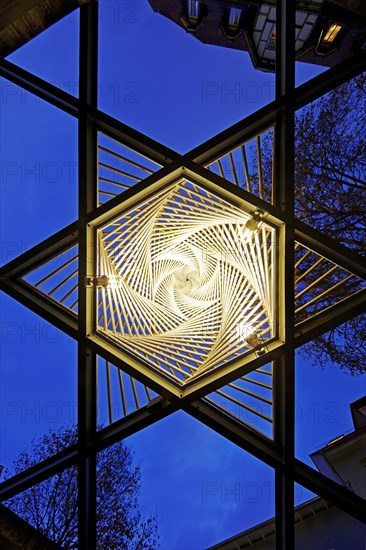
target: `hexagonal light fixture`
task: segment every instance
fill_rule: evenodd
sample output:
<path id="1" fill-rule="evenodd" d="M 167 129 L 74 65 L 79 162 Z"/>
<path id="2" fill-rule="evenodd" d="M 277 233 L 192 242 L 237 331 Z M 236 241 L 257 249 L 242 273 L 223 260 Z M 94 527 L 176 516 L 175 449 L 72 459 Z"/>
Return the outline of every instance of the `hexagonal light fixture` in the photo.
<path id="1" fill-rule="evenodd" d="M 279 225 L 266 212 L 242 199 L 231 184 L 224 191 L 215 183 L 196 175 L 184 167 L 164 179 L 137 190 L 93 222 L 95 250 L 94 276 L 89 279 L 89 285 L 94 287 L 94 337 L 108 345 L 108 350 L 135 370 L 181 397 L 198 383 L 202 385 L 207 377 L 214 377 L 265 354 L 278 337 L 278 293 L 277 289 Z"/>

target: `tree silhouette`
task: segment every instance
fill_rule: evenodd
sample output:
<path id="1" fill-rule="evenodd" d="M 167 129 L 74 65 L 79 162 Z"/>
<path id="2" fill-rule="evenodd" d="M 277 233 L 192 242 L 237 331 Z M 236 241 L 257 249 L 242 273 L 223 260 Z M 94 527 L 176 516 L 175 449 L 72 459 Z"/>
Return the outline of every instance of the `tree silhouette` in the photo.
<path id="1" fill-rule="evenodd" d="M 366 74 L 363 74 L 329 93 L 300 110 L 296 113 L 295 158 L 295 184 L 296 214 L 298 218 L 361 255 L 366 255 Z M 366 368 L 364 359 L 366 351 L 366 316 L 360 315 L 301 348 L 301 353 L 307 357 L 311 357 L 316 365 L 324 365 L 330 361 L 353 374 L 365 372 Z M 267 192 L 271 189 L 271 174 L 273 142 L 270 134 L 263 142 L 263 175 Z M 336 295 L 325 296 L 322 302 L 322 308 L 327 307 L 354 292 L 359 281 L 352 281 L 339 287 Z M 319 284 L 311 291 L 320 293 L 327 288 L 329 278 Z M 305 262 L 302 269 L 307 267 Z"/>
<path id="2" fill-rule="evenodd" d="M 297 116 L 296 127 L 296 204 L 297 214 L 302 220 L 362 254 L 366 254 L 366 211 L 365 207 L 366 187 L 366 73 L 329 93 L 300 111 Z"/>
<path id="3" fill-rule="evenodd" d="M 97 455 L 97 549 L 156 550 L 159 546 L 158 525 L 156 515 L 145 518 L 138 500 L 141 484 L 141 476 L 140 467 L 133 464 L 133 453 L 123 442 L 118 442 Z M 77 473 L 77 466 L 73 466 L 59 473 L 4 503 L 7 507 L 63 548 L 76 549 L 78 540 Z M 39 439 L 33 441 L 28 449 L 19 453 L 17 460 L 13 464 L 12 472 L 6 472 L 6 477 L 17 474 L 77 442 L 77 427 L 75 425 L 56 431 L 51 430 Z"/>

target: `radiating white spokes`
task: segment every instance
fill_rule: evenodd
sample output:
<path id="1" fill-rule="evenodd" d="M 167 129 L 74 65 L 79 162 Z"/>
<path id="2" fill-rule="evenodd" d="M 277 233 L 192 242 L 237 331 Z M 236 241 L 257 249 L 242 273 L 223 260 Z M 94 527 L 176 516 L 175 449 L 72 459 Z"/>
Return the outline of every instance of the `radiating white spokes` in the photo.
<path id="1" fill-rule="evenodd" d="M 108 275 L 108 286 L 98 290 L 98 327 L 103 334 L 113 339 L 122 348 L 180 384 L 211 370 L 254 348 L 249 336 L 255 334 L 256 341 L 264 343 L 273 336 L 273 317 L 275 230 L 265 222 L 253 232 L 244 227 L 250 215 L 199 186 L 185 180 L 170 186 L 99 230 L 98 275 Z"/>

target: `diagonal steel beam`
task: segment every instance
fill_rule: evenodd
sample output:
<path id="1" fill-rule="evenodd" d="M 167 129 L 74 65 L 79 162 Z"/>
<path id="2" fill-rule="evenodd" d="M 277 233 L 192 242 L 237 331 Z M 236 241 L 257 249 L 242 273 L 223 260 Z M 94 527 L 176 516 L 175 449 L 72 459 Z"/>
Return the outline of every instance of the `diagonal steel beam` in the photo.
<path id="1" fill-rule="evenodd" d="M 364 258 L 353 250 L 346 247 L 330 237 L 299 220 L 295 217 L 295 235 L 297 240 L 315 252 L 325 257 L 339 266 L 349 271 L 355 275 L 366 280 L 366 266 Z"/>
<path id="2" fill-rule="evenodd" d="M 184 155 L 185 160 L 194 162 L 200 165 L 207 164 L 213 161 L 217 158 L 223 155 L 242 143 L 249 140 L 275 124 L 276 111 L 282 108 L 282 102 L 278 102 L 274 101 L 216 135 Z"/>
<path id="3" fill-rule="evenodd" d="M 285 470 L 287 466 L 275 445 L 270 440 L 244 427 L 210 405 L 201 400 L 183 407 L 186 412 L 230 441 L 280 472 Z M 342 486 L 295 458 L 293 462 L 294 477 L 295 481 L 311 491 L 336 505 L 342 510 L 361 522 L 366 523 L 364 511 L 366 505 L 366 501 L 348 489 Z"/>
<path id="4" fill-rule="evenodd" d="M 97 109 L 89 108 L 88 113 L 98 129 L 113 138 L 122 143 L 130 146 L 139 153 L 147 156 L 151 159 L 164 166 L 181 157 L 181 155 L 171 149 L 142 133 Z"/>
<path id="5" fill-rule="evenodd" d="M 240 447 L 272 467 L 283 468 L 283 462 L 274 445 L 265 438 L 240 425 L 210 405 L 201 400 L 183 407 L 186 412 Z M 159 398 L 158 402 L 144 407 L 98 432 L 90 448 L 90 452 L 98 452 L 126 438 L 176 411 L 176 406 Z M 347 489 L 339 485 L 297 459 L 294 460 L 295 481 L 331 502 L 360 521 L 365 522 L 364 513 L 365 501 Z M 74 445 L 12 477 L 0 484 L 0 501 L 4 501 L 20 493 L 77 463 L 78 459 L 77 446 Z"/>
<path id="6" fill-rule="evenodd" d="M 202 164 L 208 163 L 244 141 L 250 139 L 274 124 L 277 111 L 283 109 L 283 101 L 277 100 L 238 122 L 192 150 L 185 155 L 186 159 Z M 12 63 L 3 59 L 0 63 L 0 76 L 8 80 L 74 116 L 78 116 L 79 110 L 79 99 Z M 366 63 L 364 54 L 360 54 L 339 64 L 295 89 L 295 107 L 299 109 L 366 70 Z M 138 132 L 114 118 L 99 110 L 90 110 L 89 114 L 100 129 L 116 139 L 128 143 L 142 153 L 152 155 L 153 159 L 164 164 L 176 158 L 179 154 Z M 138 141 L 141 136 L 142 142 Z"/>
<path id="7" fill-rule="evenodd" d="M 0 269 L 0 280 L 4 278 L 12 278 L 19 277 L 28 272 L 36 268 L 43 263 L 52 259 L 64 251 L 78 243 L 78 222 L 74 222 L 33 247 L 4 265 Z"/>
<path id="8" fill-rule="evenodd" d="M 206 164 L 225 154 L 240 144 L 251 139 L 275 124 L 276 120 L 276 112 L 280 112 L 284 106 L 284 98 L 278 98 L 272 102 L 208 140 L 184 155 L 186 159 L 201 164 Z M 305 83 L 294 90 L 294 107 L 299 109 L 360 74 L 366 70 L 366 60 L 364 54 L 360 54 L 348 59 Z"/>
<path id="9" fill-rule="evenodd" d="M 4 59 L 0 61 L 0 76 L 8 80 L 18 86 L 22 88 L 73 116 L 77 117 L 79 112 L 79 100 L 70 94 L 44 80 L 43 79 Z"/>
<path id="10" fill-rule="evenodd" d="M 347 59 L 322 73 L 296 88 L 295 93 L 295 103 L 296 109 L 300 109 L 306 105 L 312 102 L 359 75 L 366 70 L 366 58 L 363 51 L 358 54 Z"/>
<path id="11" fill-rule="evenodd" d="M 239 424 L 204 400 L 198 400 L 188 404 L 184 405 L 183 410 L 230 441 L 234 443 L 244 450 L 252 454 L 257 458 L 273 468 L 282 466 L 283 462 L 281 457 L 272 441 L 249 429 L 244 426 Z"/>
<path id="12" fill-rule="evenodd" d="M 73 445 L 65 449 L 37 464 L 18 474 L 13 476 L 7 480 L 3 481 L 0 485 L 0 503 L 24 491 L 58 473 L 76 464 L 78 458 L 77 445 Z"/>
<path id="13" fill-rule="evenodd" d="M 151 401 L 145 406 L 132 413 L 108 426 L 98 431 L 89 449 L 90 452 L 99 452 L 117 442 L 125 439 L 160 420 L 172 414 L 180 409 L 178 402 L 173 403 L 165 400 L 160 396 Z"/>
<path id="14" fill-rule="evenodd" d="M 52 300 L 47 298 L 27 284 L 17 281 L 2 279 L 0 282 L 0 289 L 6 293 L 11 297 L 56 327 L 69 336 L 76 340 L 78 337 L 78 322 L 76 316 Z"/>
<path id="15" fill-rule="evenodd" d="M 366 524 L 366 518 L 365 514 L 366 506 L 366 501 L 348 488 L 344 487 L 297 459 L 295 459 L 294 468 L 296 482 L 302 485 L 311 491 L 330 502 L 341 509 L 345 513 Z"/>
<path id="16" fill-rule="evenodd" d="M 160 398 L 156 398 L 147 405 L 110 425 L 98 431 L 94 437 L 88 449 L 88 454 L 92 454 L 97 453 L 151 425 L 160 420 L 177 411 L 178 407 Z M 4 501 L 24 491 L 58 473 L 65 469 L 77 464 L 81 458 L 76 444 L 65 449 L 20 473 L 4 481 L 0 485 L 0 502 Z"/>
<path id="17" fill-rule="evenodd" d="M 295 337 L 296 347 L 299 347 L 309 342 L 366 311 L 366 289 L 363 289 L 318 313 L 310 318 L 296 325 L 295 330 Z"/>

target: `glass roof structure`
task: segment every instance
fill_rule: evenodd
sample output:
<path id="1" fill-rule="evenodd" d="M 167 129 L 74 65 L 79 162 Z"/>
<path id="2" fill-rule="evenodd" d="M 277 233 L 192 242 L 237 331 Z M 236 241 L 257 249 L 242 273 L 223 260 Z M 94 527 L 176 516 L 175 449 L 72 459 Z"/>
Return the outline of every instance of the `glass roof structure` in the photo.
<path id="1" fill-rule="evenodd" d="M 182 155 L 98 109 L 98 2 L 89 2 L 80 7 L 80 90 L 78 99 L 6 60 L 0 61 L 0 74 L 78 120 L 79 219 L 0 267 L 0 289 L 78 342 L 78 444 L 0 484 L 0 495 L 3 502 L 68 467 L 78 464 L 79 548 L 96 548 L 96 453 L 181 409 L 275 470 L 276 548 L 286 550 L 295 547 L 294 518 L 294 482 L 323 497 L 357 519 L 364 522 L 364 500 L 308 466 L 295 456 L 295 350 L 364 311 L 366 302 L 366 269 L 360 255 L 295 217 L 295 111 L 366 70 L 365 56 L 359 52 L 302 86 L 295 88 L 295 53 L 309 37 L 316 18 L 297 9 L 292 0 L 278 0 L 275 11 L 264 6 L 255 23 L 255 43 L 260 56 L 275 62 L 276 92 L 273 102 Z M 110 424 L 99 431 L 97 425 L 97 363 L 105 365 Z M 118 389 L 123 407 L 122 417 L 113 421 L 112 396 L 116 390 L 110 375 L 112 368 L 118 369 Z M 197 2 L 191 2 L 192 18 L 199 18 Z M 270 166 L 264 162 L 264 143 L 270 151 Z M 238 12 L 233 12 L 230 25 L 239 24 Z M 242 410 L 251 412 L 251 420 L 241 414 Z M 240 2 L 231 7 L 238 11 Z"/>

